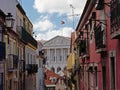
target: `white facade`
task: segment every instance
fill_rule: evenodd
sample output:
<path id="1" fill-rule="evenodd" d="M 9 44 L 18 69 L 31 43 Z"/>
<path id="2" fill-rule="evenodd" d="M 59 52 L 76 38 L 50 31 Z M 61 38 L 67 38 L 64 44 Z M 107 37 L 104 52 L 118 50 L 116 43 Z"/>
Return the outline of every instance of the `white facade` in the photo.
<path id="1" fill-rule="evenodd" d="M 30 47 L 29 46 L 25 46 L 25 55 L 26 53 L 25 60 L 26 60 L 25 64 L 36 64 L 36 56 L 35 58 L 36 51 Z"/>
<path id="2" fill-rule="evenodd" d="M 59 72 L 65 69 L 67 64 L 67 58 L 69 54 L 70 46 L 70 39 L 66 37 L 61 36 L 57 36 L 52 39 L 48 41 L 43 44 L 43 48 L 41 48 L 45 51 L 45 55 L 47 59 L 46 66 L 47 68 L 53 71 L 58 74 L 59 74 Z"/>
<path id="3" fill-rule="evenodd" d="M 42 45 L 39 41 L 38 43 L 38 47 L 36 51 L 37 52 L 37 56 L 38 56 L 36 60 L 36 64 L 38 64 L 38 72 L 36 74 L 36 90 L 44 90 L 44 74 L 43 61 L 43 57 L 42 59 L 39 55 L 39 51 L 43 50 L 42 49 Z"/>

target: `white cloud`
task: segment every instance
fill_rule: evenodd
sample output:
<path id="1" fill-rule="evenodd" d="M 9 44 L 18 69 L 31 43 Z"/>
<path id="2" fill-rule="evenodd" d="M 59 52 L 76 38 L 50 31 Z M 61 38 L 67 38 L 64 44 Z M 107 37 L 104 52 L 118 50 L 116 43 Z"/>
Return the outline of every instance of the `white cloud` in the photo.
<path id="1" fill-rule="evenodd" d="M 58 30 L 50 30 L 47 32 L 43 33 L 39 33 L 36 38 L 36 40 L 48 40 L 58 35 L 61 36 L 70 37 L 71 33 L 73 30 L 73 29 L 69 27 L 65 27 L 63 28 L 62 28 Z"/>
<path id="2" fill-rule="evenodd" d="M 35 0 L 34 2 L 34 6 L 33 7 L 40 13 L 57 13 L 61 14 L 66 13 L 67 14 L 71 14 L 71 12 L 72 8 L 70 8 L 70 4 L 72 4 L 74 6 L 75 10 L 74 9 L 75 12 L 73 13 L 80 13 L 80 15 L 84 7 L 84 5 L 86 1 L 87 0 L 63 0 L 65 1 L 61 0 L 49 0 L 51 1 L 45 0 Z"/>
<path id="3" fill-rule="evenodd" d="M 66 37 L 70 37 L 72 30 L 73 32 L 72 25 L 71 28 L 66 26 L 62 28 L 58 29 L 60 30 L 55 30 L 55 27 L 60 28 L 56 26 L 58 25 L 56 24 L 57 25 L 53 25 L 52 21 L 50 21 L 49 17 L 50 19 L 49 15 L 54 15 L 54 13 L 55 13 L 62 15 L 62 14 L 66 15 L 64 14 L 68 15 L 68 17 L 65 17 L 70 19 L 72 19 L 70 20 L 74 19 L 72 17 L 70 18 L 69 15 L 72 15 L 73 14 L 72 12 L 72 8 L 70 6 L 71 3 L 75 9 L 74 10 L 74 14 L 81 14 L 83 10 L 86 0 L 63 0 L 65 1 L 61 0 L 49 0 L 51 1 L 45 0 L 34 0 L 34 4 L 33 6 L 38 12 L 39 13 L 42 15 L 43 14 L 48 16 L 40 16 L 40 18 L 33 24 L 34 26 L 34 31 L 44 31 L 44 33 L 42 32 L 38 34 L 37 35 L 36 39 L 39 40 L 48 40 L 58 35 L 64 36 Z"/>
<path id="4" fill-rule="evenodd" d="M 46 31 L 52 29 L 53 29 L 54 25 L 53 26 L 52 22 L 50 22 L 47 16 L 43 17 L 42 15 L 35 23 L 33 23 L 35 33 L 37 31 Z"/>

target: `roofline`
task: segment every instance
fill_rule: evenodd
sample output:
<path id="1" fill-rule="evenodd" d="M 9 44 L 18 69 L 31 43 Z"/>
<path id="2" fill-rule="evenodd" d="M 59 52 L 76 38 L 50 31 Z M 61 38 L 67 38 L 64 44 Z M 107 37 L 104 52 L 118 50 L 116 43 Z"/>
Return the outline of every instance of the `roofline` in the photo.
<path id="1" fill-rule="evenodd" d="M 87 0 L 86 5 L 85 3 L 85 7 L 81 16 L 78 24 L 76 28 L 76 30 L 77 32 L 79 28 L 80 30 L 83 26 L 86 20 L 85 17 L 86 19 L 89 15 L 91 11 L 94 6 L 96 0 Z"/>
<path id="2" fill-rule="evenodd" d="M 22 14 L 26 15 L 26 14 L 24 10 L 20 4 L 19 2 L 16 6 L 22 13 Z"/>
<path id="3" fill-rule="evenodd" d="M 2 15 L 5 19 L 5 15 L 6 16 L 4 12 L 0 9 L 0 15 Z"/>
<path id="4" fill-rule="evenodd" d="M 33 28 L 33 24 L 32 23 L 26 14 L 25 10 L 23 8 L 20 4 L 19 2 L 16 6 L 21 12 L 21 13 L 25 15 L 25 16 L 29 22 L 29 24 L 30 22 Z"/>
<path id="5" fill-rule="evenodd" d="M 45 46 L 43 45 L 49 42 L 57 37 L 61 37 L 67 39 L 71 40 L 70 39 L 69 37 L 60 36 L 58 35 L 48 40 L 42 45 Z"/>

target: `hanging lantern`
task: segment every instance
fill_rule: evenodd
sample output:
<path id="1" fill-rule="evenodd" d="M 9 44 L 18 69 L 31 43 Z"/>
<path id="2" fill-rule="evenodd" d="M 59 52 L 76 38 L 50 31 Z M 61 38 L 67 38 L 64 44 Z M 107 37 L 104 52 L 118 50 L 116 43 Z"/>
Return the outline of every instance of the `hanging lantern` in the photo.
<path id="1" fill-rule="evenodd" d="M 9 28 L 13 28 L 14 24 L 14 20 L 15 21 L 12 17 L 14 17 L 10 14 L 12 13 L 8 13 L 8 15 L 6 15 L 5 21 L 6 23 L 6 27 Z"/>

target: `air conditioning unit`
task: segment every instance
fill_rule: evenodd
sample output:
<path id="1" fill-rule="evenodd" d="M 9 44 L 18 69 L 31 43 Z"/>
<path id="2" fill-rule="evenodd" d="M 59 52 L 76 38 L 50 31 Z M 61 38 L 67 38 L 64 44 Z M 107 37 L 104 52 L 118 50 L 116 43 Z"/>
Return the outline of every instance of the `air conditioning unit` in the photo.
<path id="1" fill-rule="evenodd" d="M 104 0 L 97 0 L 97 2 L 95 6 L 96 10 L 103 10 L 104 8 Z"/>

